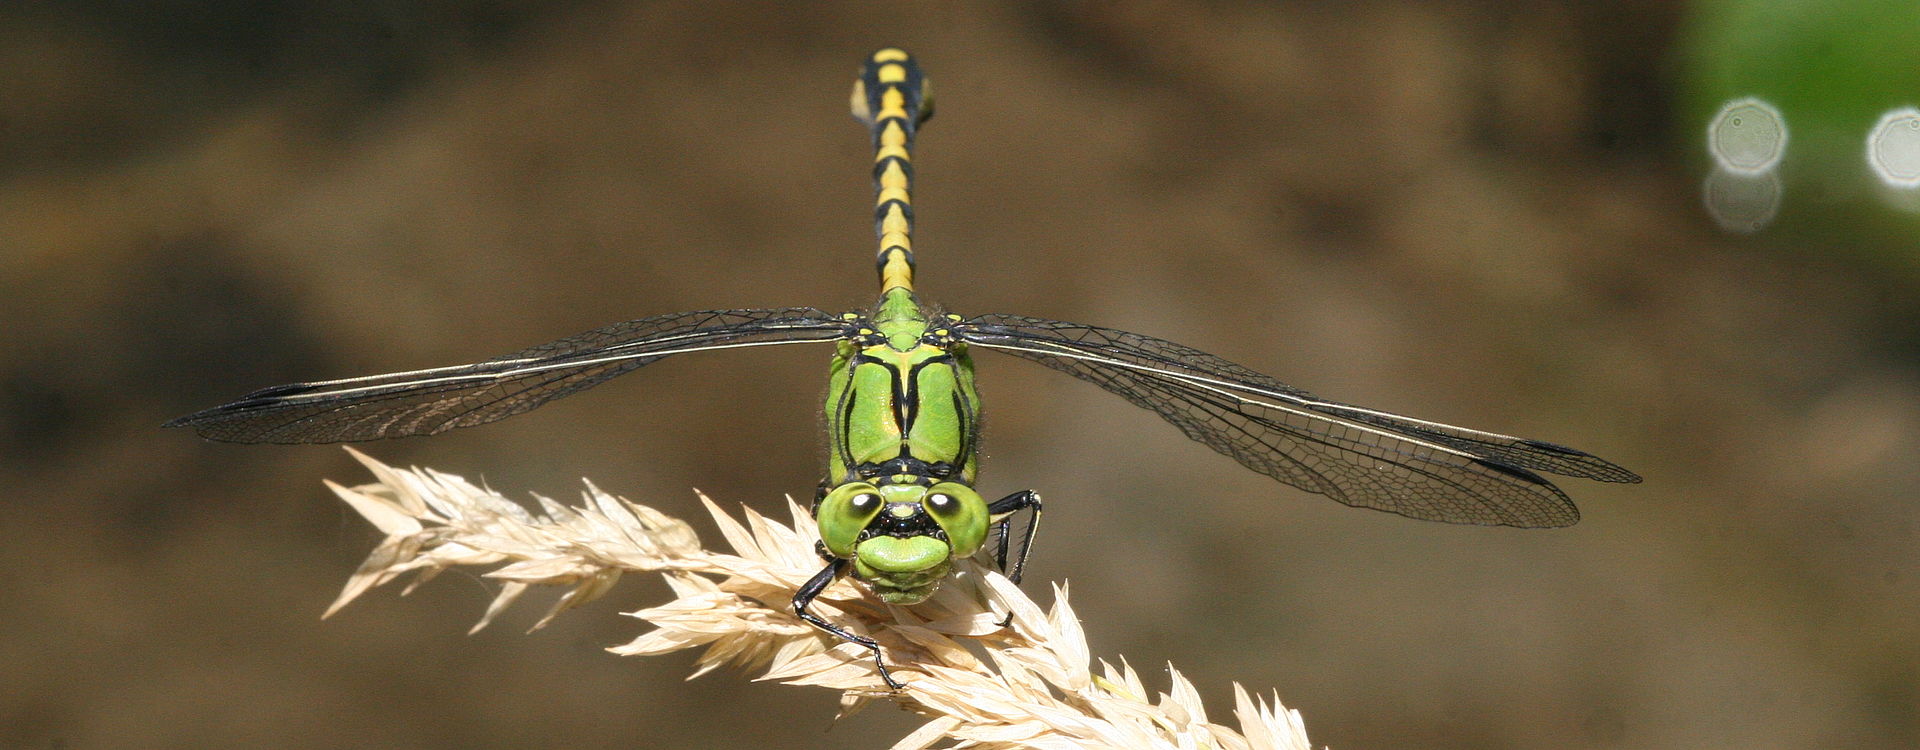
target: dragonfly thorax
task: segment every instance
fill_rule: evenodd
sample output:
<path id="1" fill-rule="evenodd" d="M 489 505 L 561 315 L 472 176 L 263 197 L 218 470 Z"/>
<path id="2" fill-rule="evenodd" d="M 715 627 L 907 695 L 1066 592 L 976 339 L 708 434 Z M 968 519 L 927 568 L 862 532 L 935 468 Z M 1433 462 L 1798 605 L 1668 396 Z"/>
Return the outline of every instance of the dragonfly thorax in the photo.
<path id="1" fill-rule="evenodd" d="M 947 317 L 931 318 L 904 289 L 887 294 L 870 315 L 848 317 L 855 333 L 838 344 L 831 366 L 829 389 L 825 405 L 831 454 L 826 478 L 832 483 L 906 475 L 938 480 L 953 478 L 970 483 L 975 479 L 978 412 L 972 365 L 965 346 L 952 337 Z"/>

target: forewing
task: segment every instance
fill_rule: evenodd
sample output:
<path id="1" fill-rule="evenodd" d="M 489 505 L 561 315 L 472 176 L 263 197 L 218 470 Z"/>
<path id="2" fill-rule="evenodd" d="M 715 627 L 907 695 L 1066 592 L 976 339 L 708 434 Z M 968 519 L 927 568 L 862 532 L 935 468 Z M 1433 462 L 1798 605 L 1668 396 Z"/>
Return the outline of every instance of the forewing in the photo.
<path id="1" fill-rule="evenodd" d="M 971 344 L 1023 357 L 1095 384 L 1165 418 L 1187 436 L 1287 484 L 1355 506 L 1374 508 L 1422 519 L 1458 523 L 1534 527 L 1571 525 L 1579 515 L 1566 495 L 1529 469 L 1616 481 L 1637 481 L 1638 476 L 1596 457 L 1556 445 L 1454 427 L 1327 401 L 1223 359 L 1179 344 L 1124 331 L 1011 315 L 986 315 L 955 325 L 955 335 Z"/>
<path id="2" fill-rule="evenodd" d="M 810 307 L 687 312 L 639 319 L 604 327 L 474 364 L 330 381 L 284 385 L 255 391 L 235 402 L 175 419 L 164 426 L 189 427 L 209 439 L 248 443 L 331 443 L 428 434 L 495 421 L 524 412 L 674 354 L 777 344 L 830 341 L 842 338 L 848 324 L 839 317 Z"/>

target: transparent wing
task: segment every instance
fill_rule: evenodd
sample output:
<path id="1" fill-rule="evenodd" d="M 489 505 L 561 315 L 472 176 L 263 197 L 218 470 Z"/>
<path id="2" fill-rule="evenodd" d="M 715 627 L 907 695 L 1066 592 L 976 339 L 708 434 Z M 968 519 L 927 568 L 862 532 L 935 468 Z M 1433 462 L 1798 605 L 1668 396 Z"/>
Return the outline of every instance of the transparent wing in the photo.
<path id="1" fill-rule="evenodd" d="M 330 381 L 278 386 L 255 391 L 235 402 L 174 419 L 166 427 L 189 427 L 209 439 L 248 443 L 330 443 L 430 434 L 511 417 L 677 353 L 769 345 L 838 340 L 849 325 L 839 317 L 810 307 L 686 312 L 627 321 L 473 364 Z"/>
<path id="2" fill-rule="evenodd" d="M 969 344 L 1022 357 L 1091 382 L 1165 418 L 1191 438 L 1284 483 L 1352 505 L 1442 522 L 1529 527 L 1566 526 L 1578 521 L 1578 511 L 1566 495 L 1533 470 L 1613 482 L 1638 482 L 1638 475 L 1598 457 L 1558 445 L 1424 421 L 1325 400 L 1218 357 L 1176 343 L 1124 331 L 1019 316 L 986 314 L 955 325 L 953 334 Z"/>

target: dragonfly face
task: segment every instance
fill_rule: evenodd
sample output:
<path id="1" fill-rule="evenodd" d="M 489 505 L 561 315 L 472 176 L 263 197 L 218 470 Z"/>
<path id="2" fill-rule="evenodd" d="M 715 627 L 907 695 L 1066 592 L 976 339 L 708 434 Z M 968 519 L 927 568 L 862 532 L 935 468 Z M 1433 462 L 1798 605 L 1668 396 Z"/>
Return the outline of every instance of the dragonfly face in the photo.
<path id="1" fill-rule="evenodd" d="M 971 487 L 952 481 L 922 484 L 925 478 L 902 474 L 876 483 L 860 481 L 846 483 L 827 492 L 815 509 L 824 551 L 837 559 L 852 559 L 852 575 L 866 582 L 887 603 L 906 605 L 917 604 L 931 595 L 950 570 L 952 558 L 971 556 L 985 544 L 991 518 L 986 501 Z"/>

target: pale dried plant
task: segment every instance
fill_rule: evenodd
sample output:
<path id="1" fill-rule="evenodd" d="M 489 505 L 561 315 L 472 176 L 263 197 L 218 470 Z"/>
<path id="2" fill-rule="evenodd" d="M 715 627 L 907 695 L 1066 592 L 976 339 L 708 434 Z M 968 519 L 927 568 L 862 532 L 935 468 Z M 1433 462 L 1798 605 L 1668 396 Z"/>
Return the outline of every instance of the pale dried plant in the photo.
<path id="1" fill-rule="evenodd" d="M 350 579 L 328 616 L 373 587 L 416 572 L 406 591 L 454 566 L 500 566 L 484 575 L 502 582 L 501 591 L 472 630 L 483 628 L 533 585 L 566 590 L 536 628 L 568 609 L 600 597 L 626 572 L 660 573 L 676 599 L 632 614 L 657 628 L 609 651 L 627 655 L 660 654 L 704 645 L 694 677 L 726 665 L 765 670 L 761 679 L 840 690 L 843 716 L 880 697 L 929 719 L 893 748 L 1206 748 L 1272 750 L 1310 748 L 1299 713 L 1234 685 L 1236 728 L 1211 722 L 1194 686 L 1169 664 L 1170 689 L 1154 698 L 1132 666 L 1101 661 L 1096 674 L 1064 586 L 1053 586 L 1054 605 L 1045 611 L 991 567 L 964 560 L 932 599 L 909 608 L 886 605 L 850 579 L 834 583 L 813 605 L 831 621 L 877 640 L 904 690 L 887 690 L 875 670 L 870 652 L 822 633 L 789 611 L 794 591 L 822 567 L 811 517 L 789 498 L 787 525 L 746 509 L 739 521 L 700 495 L 733 553 L 705 550 L 689 524 L 586 484 L 581 508 L 537 496 L 536 512 L 456 476 L 425 469 L 395 469 L 350 449 L 378 481 L 357 487 L 328 486 L 387 536 Z"/>

